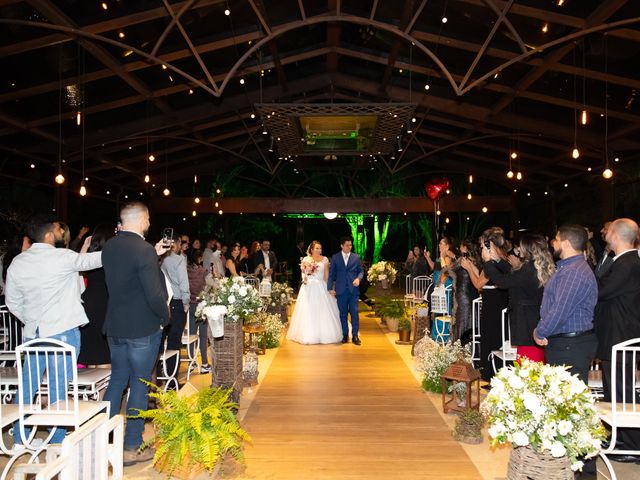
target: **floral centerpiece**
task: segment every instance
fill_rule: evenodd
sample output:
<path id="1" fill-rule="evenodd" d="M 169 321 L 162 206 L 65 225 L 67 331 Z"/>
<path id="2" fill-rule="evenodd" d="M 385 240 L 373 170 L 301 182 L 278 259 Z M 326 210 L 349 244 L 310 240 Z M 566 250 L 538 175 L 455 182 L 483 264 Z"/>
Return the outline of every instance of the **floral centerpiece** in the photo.
<path id="1" fill-rule="evenodd" d="M 198 297 L 198 303 L 195 314 L 196 318 L 202 320 L 209 318 L 208 313 L 213 313 L 211 307 L 218 306 L 222 306 L 226 307 L 225 318 L 226 322 L 238 322 L 248 318 L 258 312 L 262 307 L 262 302 L 257 290 L 250 285 L 245 284 L 241 277 L 230 278 L 220 283 L 218 287 L 212 286 L 206 287 Z"/>
<path id="2" fill-rule="evenodd" d="M 539 454 L 544 454 L 547 450 L 554 458 L 568 457 L 572 470 L 580 470 L 584 464 L 580 459 L 596 456 L 601 447 L 601 443 L 606 437 L 606 432 L 600 421 L 594 402 L 587 386 L 575 375 L 571 375 L 563 366 L 552 366 L 524 359 L 514 365 L 501 369 L 491 382 L 492 388 L 481 408 L 488 419 L 488 430 L 492 446 L 509 442 L 515 447 L 529 447 Z"/>
<path id="3" fill-rule="evenodd" d="M 424 376 L 422 383 L 422 387 L 424 390 L 436 393 L 441 393 L 441 376 L 454 361 L 462 360 L 471 363 L 471 353 L 468 346 L 463 347 L 459 340 L 453 343 L 448 342 L 444 344 L 436 342 L 426 335 L 416 343 L 414 351 L 416 367 Z M 466 387 L 463 381 L 451 386 L 459 394 L 464 394 L 463 387 Z"/>
<path id="4" fill-rule="evenodd" d="M 293 290 L 287 283 L 282 283 L 274 282 L 271 287 L 270 306 L 273 307 L 285 307 L 291 304 L 292 300 Z"/>
<path id="5" fill-rule="evenodd" d="M 281 320 L 280 314 L 275 314 L 264 312 L 260 312 L 252 317 L 251 322 L 258 323 L 265 328 L 266 344 L 266 348 L 274 348 L 278 347 L 280 343 L 280 339 L 285 327 Z"/>
<path id="6" fill-rule="evenodd" d="M 385 261 L 381 261 L 374 264 L 369 268 L 367 275 L 367 280 L 371 283 L 375 283 L 379 282 L 384 284 L 385 283 L 393 284 L 396 280 L 397 270 L 393 267 L 391 263 Z"/>

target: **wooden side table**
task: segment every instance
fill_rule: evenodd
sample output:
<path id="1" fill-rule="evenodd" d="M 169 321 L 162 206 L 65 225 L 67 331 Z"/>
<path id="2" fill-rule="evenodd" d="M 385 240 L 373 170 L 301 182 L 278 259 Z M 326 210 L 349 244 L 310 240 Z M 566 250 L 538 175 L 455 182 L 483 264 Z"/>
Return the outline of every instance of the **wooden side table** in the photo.
<path id="1" fill-rule="evenodd" d="M 264 355 L 266 351 L 266 328 L 258 324 L 248 324 L 243 326 L 244 346 L 244 352 L 250 349 L 253 345 L 255 335 L 262 335 L 262 346 L 257 346 L 256 351 L 257 355 Z"/>

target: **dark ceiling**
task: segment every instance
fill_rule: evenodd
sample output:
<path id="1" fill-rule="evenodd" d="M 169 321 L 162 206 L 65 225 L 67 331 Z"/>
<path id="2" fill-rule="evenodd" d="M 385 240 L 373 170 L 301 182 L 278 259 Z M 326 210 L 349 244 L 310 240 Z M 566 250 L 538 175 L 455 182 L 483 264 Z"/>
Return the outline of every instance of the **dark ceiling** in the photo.
<path id="1" fill-rule="evenodd" d="M 187 0 L 118 0 L 0 0 L 0 140 L 1 176 L 51 186 L 60 164 L 68 186 L 77 192 L 84 172 L 90 195 L 103 197 L 128 194 L 160 195 L 166 184 L 175 195 L 192 195 L 196 174 L 204 196 L 208 185 L 223 185 L 234 194 L 263 196 L 374 195 L 409 192 L 431 175 L 476 175 L 492 193 L 504 193 L 519 185 L 548 189 L 577 177 L 581 181 L 600 175 L 605 163 L 605 129 L 609 156 L 629 163 L 638 158 L 640 123 L 640 2 L 620 0 L 396 0 Z M 369 103 L 408 102 L 416 104 L 416 128 L 402 136 L 403 150 L 393 157 L 342 156 L 328 162 L 321 157 L 280 158 L 277 151 L 271 153 L 253 104 L 262 103 Z M 506 179 L 510 151 L 519 153 L 512 167 L 525 175 L 521 181 Z M 588 113 L 588 124 L 574 125 L 584 108 Z M 577 160 L 570 155 L 575 142 L 581 153 Z M 76 125 L 77 111 L 83 112 L 81 126 Z M 147 171 L 152 181 L 145 185 L 143 178 Z"/>

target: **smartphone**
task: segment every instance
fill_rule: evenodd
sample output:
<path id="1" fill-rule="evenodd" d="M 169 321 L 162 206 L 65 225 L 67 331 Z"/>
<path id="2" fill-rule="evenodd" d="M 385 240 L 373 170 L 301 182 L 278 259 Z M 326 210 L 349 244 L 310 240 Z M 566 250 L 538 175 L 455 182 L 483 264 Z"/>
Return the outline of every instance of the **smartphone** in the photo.
<path id="1" fill-rule="evenodd" d="M 164 228 L 163 231 L 162 238 L 163 246 L 169 248 L 173 239 L 173 228 Z"/>
<path id="2" fill-rule="evenodd" d="M 466 259 L 468 259 L 469 255 L 468 252 L 464 252 L 463 254 L 462 252 L 462 257 Z"/>

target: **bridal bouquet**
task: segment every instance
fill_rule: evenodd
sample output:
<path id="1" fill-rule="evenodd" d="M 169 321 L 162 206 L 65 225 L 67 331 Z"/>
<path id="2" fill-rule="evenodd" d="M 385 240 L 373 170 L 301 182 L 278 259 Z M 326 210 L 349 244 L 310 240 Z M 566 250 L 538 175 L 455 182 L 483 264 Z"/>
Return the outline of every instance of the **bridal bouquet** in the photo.
<path id="1" fill-rule="evenodd" d="M 584 464 L 579 458 L 596 456 L 601 447 L 601 443 L 606 437 L 606 431 L 602 425 L 588 388 L 577 376 L 570 374 L 563 366 L 551 366 L 521 358 L 518 363 L 500 370 L 491 382 L 491 390 L 482 406 L 483 413 L 488 417 L 488 430 L 492 446 L 511 442 L 514 447 L 527 446 L 542 454 L 546 449 L 555 458 L 566 456 L 570 459 L 572 470 L 580 470 Z"/>
<path id="2" fill-rule="evenodd" d="M 271 286 L 270 307 L 282 307 L 287 306 L 291 304 L 292 300 L 293 289 L 289 287 L 287 283 L 282 283 L 274 282 Z"/>
<path id="3" fill-rule="evenodd" d="M 235 277 L 223 281 L 217 286 L 208 286 L 198 297 L 198 303 L 195 314 L 196 318 L 202 320 L 206 320 L 206 308 L 212 306 L 222 306 L 226 307 L 226 317 L 227 321 L 236 322 L 245 319 L 259 311 L 262 307 L 262 302 L 257 290 L 250 285 L 246 285 L 241 277 Z"/>
<path id="4" fill-rule="evenodd" d="M 393 284 L 396 280 L 397 270 L 393 267 L 391 263 L 385 261 L 381 261 L 374 264 L 369 268 L 367 275 L 367 280 L 371 283 L 375 283 L 384 280 L 388 280 L 389 284 Z"/>
<path id="5" fill-rule="evenodd" d="M 307 275 L 311 275 L 315 273 L 318 269 L 318 264 L 310 258 L 309 257 L 305 257 L 302 261 L 300 267 L 303 274 Z"/>

